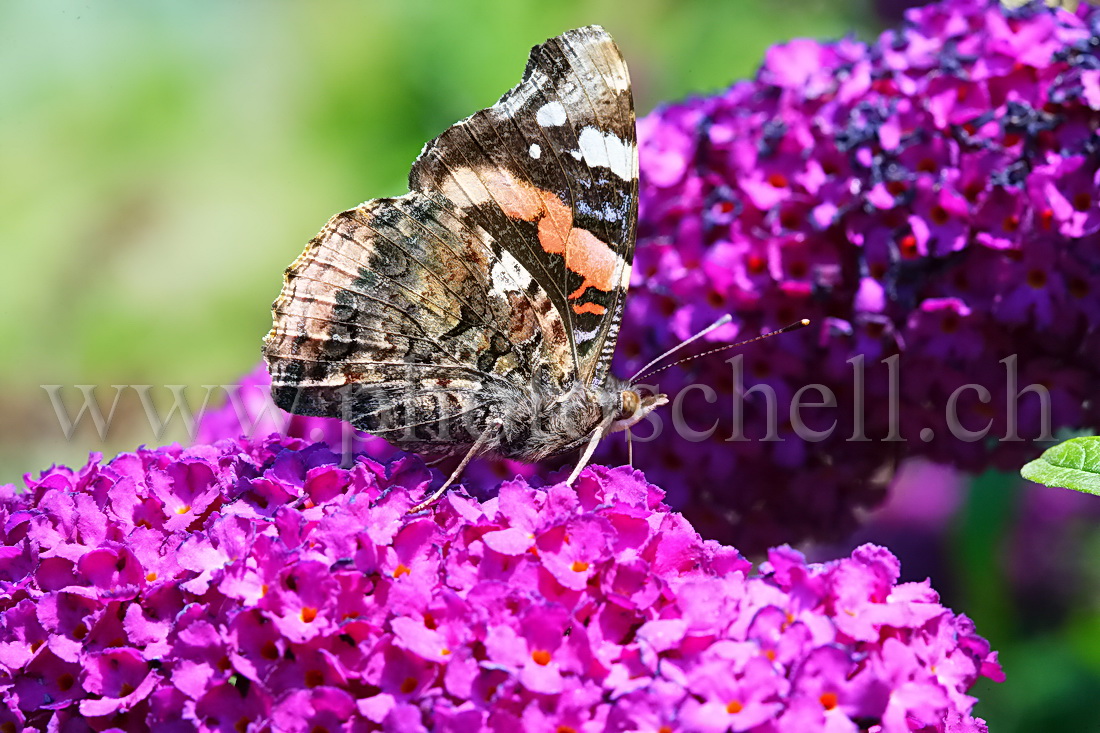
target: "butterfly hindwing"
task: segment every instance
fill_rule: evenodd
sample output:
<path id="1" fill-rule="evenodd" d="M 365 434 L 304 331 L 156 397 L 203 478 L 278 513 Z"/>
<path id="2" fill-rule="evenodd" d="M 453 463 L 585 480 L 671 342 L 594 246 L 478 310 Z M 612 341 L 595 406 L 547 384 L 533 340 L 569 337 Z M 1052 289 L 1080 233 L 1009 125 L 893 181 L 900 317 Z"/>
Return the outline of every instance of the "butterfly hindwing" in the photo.
<path id="1" fill-rule="evenodd" d="M 445 199 L 414 193 L 399 198 L 374 200 L 333 217 L 288 270 L 283 291 L 273 306 L 275 324 L 264 343 L 277 405 L 299 414 L 344 417 L 360 428 L 409 447 L 471 443 L 501 386 L 520 387 L 540 362 L 570 358 L 562 348 L 565 328 L 538 285 L 483 231 L 465 226 Z M 460 425 L 447 424 L 461 417 Z"/>

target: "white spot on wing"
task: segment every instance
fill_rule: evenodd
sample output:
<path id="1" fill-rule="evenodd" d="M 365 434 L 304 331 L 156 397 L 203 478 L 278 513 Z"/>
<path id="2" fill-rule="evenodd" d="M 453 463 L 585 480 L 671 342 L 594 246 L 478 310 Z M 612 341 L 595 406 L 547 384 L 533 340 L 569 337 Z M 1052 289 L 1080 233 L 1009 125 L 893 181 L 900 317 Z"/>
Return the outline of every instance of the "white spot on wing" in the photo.
<path id="1" fill-rule="evenodd" d="M 540 158 L 541 154 L 541 147 L 536 143 L 532 143 L 529 149 L 529 153 L 530 157 L 536 159 Z"/>
<path id="2" fill-rule="evenodd" d="M 581 153 L 588 166 L 609 168 L 615 175 L 624 180 L 631 180 L 634 174 L 633 163 L 634 150 L 633 146 L 623 141 L 612 133 L 604 133 L 594 127 L 589 126 L 582 130 L 579 139 Z"/>
<path id="3" fill-rule="evenodd" d="M 536 120 L 539 125 L 544 127 L 551 126 L 562 126 L 567 120 L 566 112 L 564 107 L 559 101 L 554 101 L 546 104 L 539 108 L 536 114 Z"/>
<path id="4" fill-rule="evenodd" d="M 500 259 L 494 262 L 491 271 L 491 293 L 500 297 L 506 297 L 507 292 L 525 291 L 531 284 L 532 277 L 521 264 L 505 249 L 501 249 Z"/>

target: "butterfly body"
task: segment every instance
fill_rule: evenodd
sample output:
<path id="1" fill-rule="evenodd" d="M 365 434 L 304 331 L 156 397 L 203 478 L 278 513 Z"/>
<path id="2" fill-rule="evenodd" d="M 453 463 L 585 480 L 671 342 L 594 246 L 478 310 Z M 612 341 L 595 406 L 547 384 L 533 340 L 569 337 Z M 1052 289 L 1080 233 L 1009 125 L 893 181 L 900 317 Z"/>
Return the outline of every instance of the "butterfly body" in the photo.
<path id="1" fill-rule="evenodd" d="M 410 170 L 408 195 L 370 201 L 333 217 L 286 272 L 283 290 L 273 306 L 274 325 L 263 343 L 276 405 L 297 414 L 338 417 L 409 450 L 439 455 L 489 453 L 532 462 L 586 445 L 584 462 L 600 437 L 634 423 L 665 400 L 662 396 L 645 396 L 609 373 L 630 275 L 637 216 L 637 155 L 633 105 L 625 63 L 610 36 L 593 26 L 568 32 L 533 48 L 522 81 L 491 107 L 455 124 L 426 146 Z"/>
<path id="2" fill-rule="evenodd" d="M 630 386 L 612 377 L 606 384 L 594 389 L 579 382 L 563 393 L 533 391 L 527 401 L 518 400 L 505 403 L 505 409 L 500 413 L 501 441 L 491 450 L 504 457 L 533 462 L 573 450 L 581 446 L 595 434 L 601 437 L 633 425 L 651 410 L 664 403 L 663 396 L 641 395 Z"/>

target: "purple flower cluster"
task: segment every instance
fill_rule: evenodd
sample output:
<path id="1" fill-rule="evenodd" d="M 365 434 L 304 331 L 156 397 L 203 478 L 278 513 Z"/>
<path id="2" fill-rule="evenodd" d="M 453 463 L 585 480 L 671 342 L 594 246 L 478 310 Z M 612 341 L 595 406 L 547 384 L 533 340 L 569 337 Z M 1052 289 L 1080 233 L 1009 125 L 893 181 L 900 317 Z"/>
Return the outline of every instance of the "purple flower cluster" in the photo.
<path id="1" fill-rule="evenodd" d="M 739 354 L 744 397 L 728 355 L 699 359 L 657 376 L 662 392 L 683 395 L 683 419 L 696 432 L 717 426 L 709 439 L 689 439 L 666 427 L 659 440 L 635 447 L 635 461 L 705 536 L 722 538 L 751 553 L 782 541 L 840 538 L 852 531 L 858 510 L 879 502 L 898 456 L 917 455 L 972 471 L 994 466 L 1015 470 L 1033 453 L 1042 430 L 1040 388 L 1049 395 L 1050 427 L 1100 427 L 1100 414 L 1090 396 L 1100 371 L 1100 10 L 1083 4 L 1075 14 L 1037 4 L 1008 11 L 995 0 L 949 0 L 908 11 L 905 27 L 885 33 L 876 43 L 797 41 L 771 49 L 755 81 L 737 83 L 724 93 L 662 108 L 639 121 L 641 180 L 639 245 L 615 371 L 625 375 L 727 312 L 736 320 L 707 337 L 713 346 L 809 317 L 817 326 L 754 345 Z M 836 405 L 801 409 L 801 433 L 789 410 L 796 396 L 811 405 L 828 401 L 811 383 L 827 387 Z M 622 443 L 614 443 L 597 457 L 610 465 L 625 460 Z M 836 422 L 828 437 L 805 440 L 806 430 L 825 431 Z"/>
<path id="2" fill-rule="evenodd" d="M 790 548 L 775 549 L 757 571 L 735 550 L 704 539 L 662 503 L 662 492 L 628 469 L 587 468 L 573 489 L 560 484 L 538 491 L 520 479 L 503 484 L 498 497 L 481 502 L 452 493 L 424 516 L 405 513 L 437 476 L 411 455 L 379 461 L 361 454 L 345 469 L 324 444 L 274 436 L 261 441 L 228 440 L 188 448 L 142 449 L 104 463 L 97 457 L 80 469 L 53 467 L 22 491 L 0 486 L 0 729 L 280 731 L 666 730 L 839 731 L 985 731 L 966 692 L 980 676 L 1003 679 L 995 656 L 967 618 L 944 608 L 927 583 L 898 584 L 898 563 L 887 550 L 867 544 L 840 561 L 811 565 Z"/>

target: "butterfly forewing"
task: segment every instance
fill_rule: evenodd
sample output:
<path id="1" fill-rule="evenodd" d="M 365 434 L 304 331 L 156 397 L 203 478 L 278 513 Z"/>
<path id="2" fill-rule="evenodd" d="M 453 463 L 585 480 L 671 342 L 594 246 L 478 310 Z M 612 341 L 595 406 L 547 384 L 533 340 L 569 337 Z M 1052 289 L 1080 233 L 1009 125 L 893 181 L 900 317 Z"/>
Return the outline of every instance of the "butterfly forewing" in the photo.
<path id="1" fill-rule="evenodd" d="M 426 146 L 409 175 L 412 190 L 439 190 L 506 246 L 543 287 L 567 323 L 576 358 L 574 376 L 587 384 L 600 383 L 606 374 L 614 347 L 633 255 L 637 200 L 637 156 L 633 105 L 626 66 L 613 40 L 598 26 L 568 32 L 533 49 L 522 81 L 496 104 L 455 125 Z"/>

